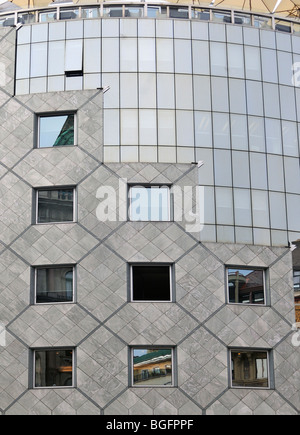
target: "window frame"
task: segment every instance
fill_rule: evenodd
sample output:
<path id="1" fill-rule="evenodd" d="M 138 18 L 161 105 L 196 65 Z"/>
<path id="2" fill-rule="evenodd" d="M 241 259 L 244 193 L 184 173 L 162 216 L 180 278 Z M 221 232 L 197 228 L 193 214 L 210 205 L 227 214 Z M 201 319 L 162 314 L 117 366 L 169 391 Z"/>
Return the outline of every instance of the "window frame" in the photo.
<path id="1" fill-rule="evenodd" d="M 32 389 L 66 389 L 75 388 L 76 384 L 75 379 L 76 381 L 75 372 L 76 351 L 75 347 L 68 346 L 62 347 L 58 346 L 56 347 L 44 347 L 31 349 L 32 355 L 32 374 L 31 378 L 32 380 L 32 384 L 31 385 Z M 72 351 L 72 385 L 70 386 L 36 386 L 36 352 L 48 352 L 51 351 L 53 352 L 58 351 Z"/>
<path id="2" fill-rule="evenodd" d="M 300 277 L 300 267 L 293 267 L 293 280 L 294 298 L 295 316 L 295 320 L 296 326 L 299 330 L 300 326 L 300 322 L 297 322 L 297 312 L 296 307 L 299 307 L 300 310 L 300 302 L 298 303 L 297 304 L 295 299 L 296 297 L 295 292 L 296 294 L 295 287 L 295 283 L 294 279 L 295 277 L 295 273 L 299 273 L 299 279 Z M 300 292 L 300 287 L 298 290 L 299 294 Z M 298 276 L 297 274 L 296 276 Z"/>
<path id="3" fill-rule="evenodd" d="M 268 286 L 267 285 L 268 281 L 267 274 L 268 269 L 264 268 L 265 267 L 248 266 L 226 265 L 225 266 L 226 294 L 227 304 L 232 305 L 240 306 L 263 307 L 269 306 L 268 294 L 267 290 Z M 264 302 L 263 304 L 255 303 L 230 302 L 229 285 L 229 281 L 228 277 L 229 269 L 247 270 L 262 271 L 263 273 L 263 284 Z"/>
<path id="4" fill-rule="evenodd" d="M 173 205 L 172 196 L 172 185 L 167 183 L 162 183 L 164 184 L 158 183 L 154 184 L 146 183 L 132 183 L 134 184 L 129 183 L 127 186 L 127 221 L 132 222 L 143 222 L 158 223 L 163 222 L 161 223 L 172 222 L 174 219 Z M 131 212 L 131 189 L 136 188 L 147 188 L 145 189 L 153 188 L 168 188 L 168 220 L 150 220 L 152 219 L 144 220 L 136 220 L 132 219 Z"/>
<path id="5" fill-rule="evenodd" d="M 34 189 L 35 193 L 34 199 L 35 203 L 35 209 L 34 224 L 39 225 L 66 224 L 71 223 L 75 223 L 77 219 L 76 213 L 77 207 L 77 191 L 76 186 L 52 186 L 50 187 L 46 186 L 44 187 L 39 187 Z M 39 222 L 38 216 L 39 206 L 39 192 L 43 190 L 48 191 L 69 190 L 73 190 L 73 217 L 72 221 L 68 221 L 48 222 Z"/>
<path id="6" fill-rule="evenodd" d="M 77 118 L 79 113 L 75 110 L 70 110 L 68 111 L 45 112 L 40 113 L 36 113 L 35 116 L 36 121 L 35 122 L 35 133 L 36 131 L 35 138 L 35 148 L 42 149 L 50 149 L 54 148 L 54 149 L 62 147 L 69 147 L 78 146 L 78 122 Z M 50 118 L 62 116 L 68 116 L 73 114 L 74 118 L 74 143 L 71 145 L 63 145 L 56 147 L 52 146 L 42 147 L 40 145 L 40 137 L 41 129 L 40 122 L 41 118 Z"/>
<path id="7" fill-rule="evenodd" d="M 73 304 L 77 301 L 75 301 L 76 289 L 76 265 L 74 264 L 60 264 L 56 265 L 44 265 L 34 266 L 33 269 L 33 301 L 33 305 L 47 305 L 68 304 Z M 61 268 L 72 268 L 73 277 L 72 288 L 72 301 L 54 302 L 37 302 L 37 271 L 40 269 L 59 269 Z"/>
<path id="8" fill-rule="evenodd" d="M 229 365 L 228 363 L 229 371 L 229 388 L 234 389 L 260 390 L 270 390 L 274 389 L 274 378 L 273 365 L 274 365 L 273 361 L 272 350 L 263 348 L 243 348 L 239 347 L 237 348 L 230 348 L 228 353 L 228 357 Z M 246 353 L 244 352 L 253 353 L 257 353 L 259 352 L 267 354 L 267 368 L 268 378 L 267 376 L 268 386 L 264 387 L 258 386 L 259 387 L 251 386 L 233 386 L 232 371 L 233 368 L 232 363 L 232 352 L 237 352 Z"/>
<path id="9" fill-rule="evenodd" d="M 177 388 L 177 357 L 176 346 L 172 345 L 157 345 L 159 346 L 151 345 L 133 345 L 129 347 L 129 384 L 130 388 Z M 138 385 L 134 384 L 134 364 L 133 360 L 134 356 L 134 350 L 138 349 L 142 350 L 161 349 L 171 349 L 171 371 L 172 369 L 171 378 L 171 385 L 151 385 L 147 386 L 143 385 Z"/>
<path id="10" fill-rule="evenodd" d="M 134 303 L 171 303 L 175 302 L 175 280 L 174 273 L 175 268 L 173 263 L 146 263 L 133 263 L 129 264 L 129 302 Z M 170 300 L 155 300 L 157 299 L 149 300 L 133 300 L 133 267 L 169 267 Z"/>

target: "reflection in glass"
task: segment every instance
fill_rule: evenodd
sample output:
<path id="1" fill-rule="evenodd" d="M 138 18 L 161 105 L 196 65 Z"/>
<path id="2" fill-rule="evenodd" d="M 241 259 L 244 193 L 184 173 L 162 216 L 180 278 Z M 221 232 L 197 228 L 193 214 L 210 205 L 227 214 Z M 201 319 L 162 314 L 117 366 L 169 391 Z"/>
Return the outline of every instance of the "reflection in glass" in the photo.
<path id="1" fill-rule="evenodd" d="M 267 352 L 257 351 L 231 351 L 232 367 L 232 387 L 269 388 L 268 371 L 268 357 Z"/>
<path id="2" fill-rule="evenodd" d="M 35 351 L 35 387 L 65 387 L 72 386 L 73 382 L 72 378 L 73 364 L 73 350 L 68 350 L 58 349 L 56 350 L 43 350 Z"/>
<path id="3" fill-rule="evenodd" d="M 130 201 L 129 214 L 130 220 L 135 221 L 170 221 L 170 216 L 169 210 L 170 208 L 170 191 L 169 187 L 163 186 L 153 186 L 149 187 L 135 186 L 130 189 L 129 195 Z"/>
<path id="4" fill-rule="evenodd" d="M 156 266 L 132 266 L 132 297 L 133 301 L 171 301 L 170 282 L 170 266 Z"/>
<path id="5" fill-rule="evenodd" d="M 73 266 L 69 267 L 45 268 L 37 268 L 36 273 L 36 303 L 43 303 L 66 302 L 73 302 Z"/>
<path id="6" fill-rule="evenodd" d="M 38 202 L 37 219 L 37 223 L 65 222 L 73 222 L 73 203 L 74 189 L 48 189 L 46 190 L 38 190 Z"/>
<path id="7" fill-rule="evenodd" d="M 144 13 L 144 9 L 143 7 L 135 6 L 125 6 L 125 17 L 139 18 L 143 17 Z"/>
<path id="8" fill-rule="evenodd" d="M 70 115 L 50 116 L 41 116 L 39 120 L 39 148 L 47 147 L 51 147 L 69 145 L 74 145 L 74 114 L 68 114 Z"/>
<path id="9" fill-rule="evenodd" d="M 170 386 L 173 384 L 172 377 L 172 349 L 159 348 L 155 349 L 139 349 L 135 348 L 133 351 L 133 385 L 142 386 Z"/>
<path id="10" fill-rule="evenodd" d="M 256 269 L 228 269 L 228 278 L 229 300 L 230 303 L 251 304 L 265 304 L 264 287 L 264 271 Z"/>
<path id="11" fill-rule="evenodd" d="M 39 22 L 43 22 L 41 23 L 47 22 L 51 22 L 56 20 L 56 11 L 46 11 L 48 12 L 43 12 L 39 13 Z"/>
<path id="12" fill-rule="evenodd" d="M 98 8 L 92 7 L 90 8 L 82 8 L 82 18 L 96 18 L 100 17 L 100 9 Z"/>
<path id="13" fill-rule="evenodd" d="M 294 282 L 294 293 L 295 303 L 296 321 L 299 325 L 300 323 L 300 270 L 294 270 L 293 274 Z"/>

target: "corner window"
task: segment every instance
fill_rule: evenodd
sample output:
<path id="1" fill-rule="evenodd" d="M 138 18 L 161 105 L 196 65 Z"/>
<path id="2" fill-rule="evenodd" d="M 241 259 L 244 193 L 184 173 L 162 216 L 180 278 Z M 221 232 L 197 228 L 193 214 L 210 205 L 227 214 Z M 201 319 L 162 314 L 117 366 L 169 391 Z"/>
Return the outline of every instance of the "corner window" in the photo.
<path id="1" fill-rule="evenodd" d="M 35 304 L 52 303 L 59 303 L 74 302 L 74 266 L 57 266 L 53 267 L 35 267 Z"/>
<path id="2" fill-rule="evenodd" d="M 74 217 L 74 206 L 75 188 L 48 188 L 46 189 L 38 189 L 36 192 L 37 197 L 36 198 L 36 223 L 50 223 L 73 222 L 75 218 Z"/>
<path id="3" fill-rule="evenodd" d="M 254 388 L 270 388 L 269 369 L 269 352 L 265 351 L 247 350 L 231 350 L 231 387 Z"/>
<path id="4" fill-rule="evenodd" d="M 172 265 L 165 265 L 151 264 L 149 265 L 131 265 L 131 301 L 138 301 L 168 302 L 172 301 Z"/>
<path id="5" fill-rule="evenodd" d="M 75 113 L 70 114 L 50 115 L 40 115 L 38 118 L 38 147 L 41 148 L 51 147 L 66 146 L 75 145 Z"/>
<path id="6" fill-rule="evenodd" d="M 227 268 L 228 299 L 229 303 L 236 304 L 255 304 L 264 305 L 266 304 L 265 289 L 265 271 L 262 269 L 234 268 Z"/>
<path id="7" fill-rule="evenodd" d="M 71 349 L 65 349 L 59 348 L 50 350 L 44 349 L 34 350 L 34 388 L 49 387 L 55 388 L 62 387 L 71 387 L 74 385 L 73 376 L 73 367 L 74 351 Z"/>
<path id="8" fill-rule="evenodd" d="M 132 386 L 152 387 L 154 386 L 167 387 L 174 386 L 174 370 L 173 366 L 174 352 L 174 348 L 159 347 L 153 348 L 141 347 L 131 348 L 132 370 Z"/>
<path id="9" fill-rule="evenodd" d="M 131 186 L 129 189 L 129 220 L 134 221 L 171 221 L 170 192 L 170 186 Z"/>

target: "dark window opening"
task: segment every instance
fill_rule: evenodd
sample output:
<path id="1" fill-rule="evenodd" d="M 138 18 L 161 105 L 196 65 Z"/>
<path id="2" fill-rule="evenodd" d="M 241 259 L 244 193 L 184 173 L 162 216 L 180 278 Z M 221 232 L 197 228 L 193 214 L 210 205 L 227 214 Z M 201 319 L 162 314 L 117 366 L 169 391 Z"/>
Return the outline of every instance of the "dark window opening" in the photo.
<path id="1" fill-rule="evenodd" d="M 65 71 L 66 78 L 67 77 L 82 77 L 83 75 L 83 70 L 75 70 L 73 71 Z"/>
<path id="2" fill-rule="evenodd" d="M 171 301 L 171 266 L 156 266 L 132 266 L 132 301 Z"/>

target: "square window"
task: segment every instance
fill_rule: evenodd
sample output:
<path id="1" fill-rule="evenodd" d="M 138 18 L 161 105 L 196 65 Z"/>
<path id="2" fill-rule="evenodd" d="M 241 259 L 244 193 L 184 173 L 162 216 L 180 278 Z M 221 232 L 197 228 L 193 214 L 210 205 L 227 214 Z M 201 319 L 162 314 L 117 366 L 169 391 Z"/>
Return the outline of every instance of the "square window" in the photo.
<path id="1" fill-rule="evenodd" d="M 265 273 L 263 269 L 234 268 L 227 268 L 227 274 L 228 296 L 229 303 L 236 304 L 255 304 L 264 305 L 266 304 L 265 289 Z"/>
<path id="2" fill-rule="evenodd" d="M 74 302 L 74 266 L 56 266 L 54 267 L 36 267 L 35 272 L 35 304 L 46 303 L 57 303 Z"/>
<path id="3" fill-rule="evenodd" d="M 170 186 L 132 186 L 129 190 L 129 219 L 132 221 L 170 221 Z"/>
<path id="4" fill-rule="evenodd" d="M 75 145 L 75 113 L 68 113 L 70 114 L 50 115 L 40 115 L 38 118 L 38 147 L 41 148 L 63 146 L 70 146 Z"/>
<path id="5" fill-rule="evenodd" d="M 49 223 L 72 222 L 74 221 L 74 204 L 75 188 L 51 188 L 47 189 L 37 189 L 37 208 L 36 223 Z"/>
<path id="6" fill-rule="evenodd" d="M 44 349 L 36 350 L 34 352 L 34 388 L 50 387 L 54 388 L 63 387 L 71 387 L 74 385 L 73 374 L 73 365 L 74 351 L 71 349 L 65 349 L 59 348 L 48 350 Z"/>
<path id="7" fill-rule="evenodd" d="M 131 298 L 134 302 L 138 301 L 143 302 L 141 301 L 170 302 L 172 299 L 172 265 L 162 265 L 152 264 L 150 265 L 131 265 Z"/>
<path id="8" fill-rule="evenodd" d="M 269 352 L 265 351 L 247 350 L 231 350 L 231 387 L 254 388 L 270 388 L 269 371 Z"/>
<path id="9" fill-rule="evenodd" d="M 174 386 L 174 370 L 173 366 L 174 354 L 174 348 L 170 347 L 169 348 L 165 347 L 135 347 L 131 349 L 132 373 L 132 386 L 151 387 L 167 387 Z"/>

